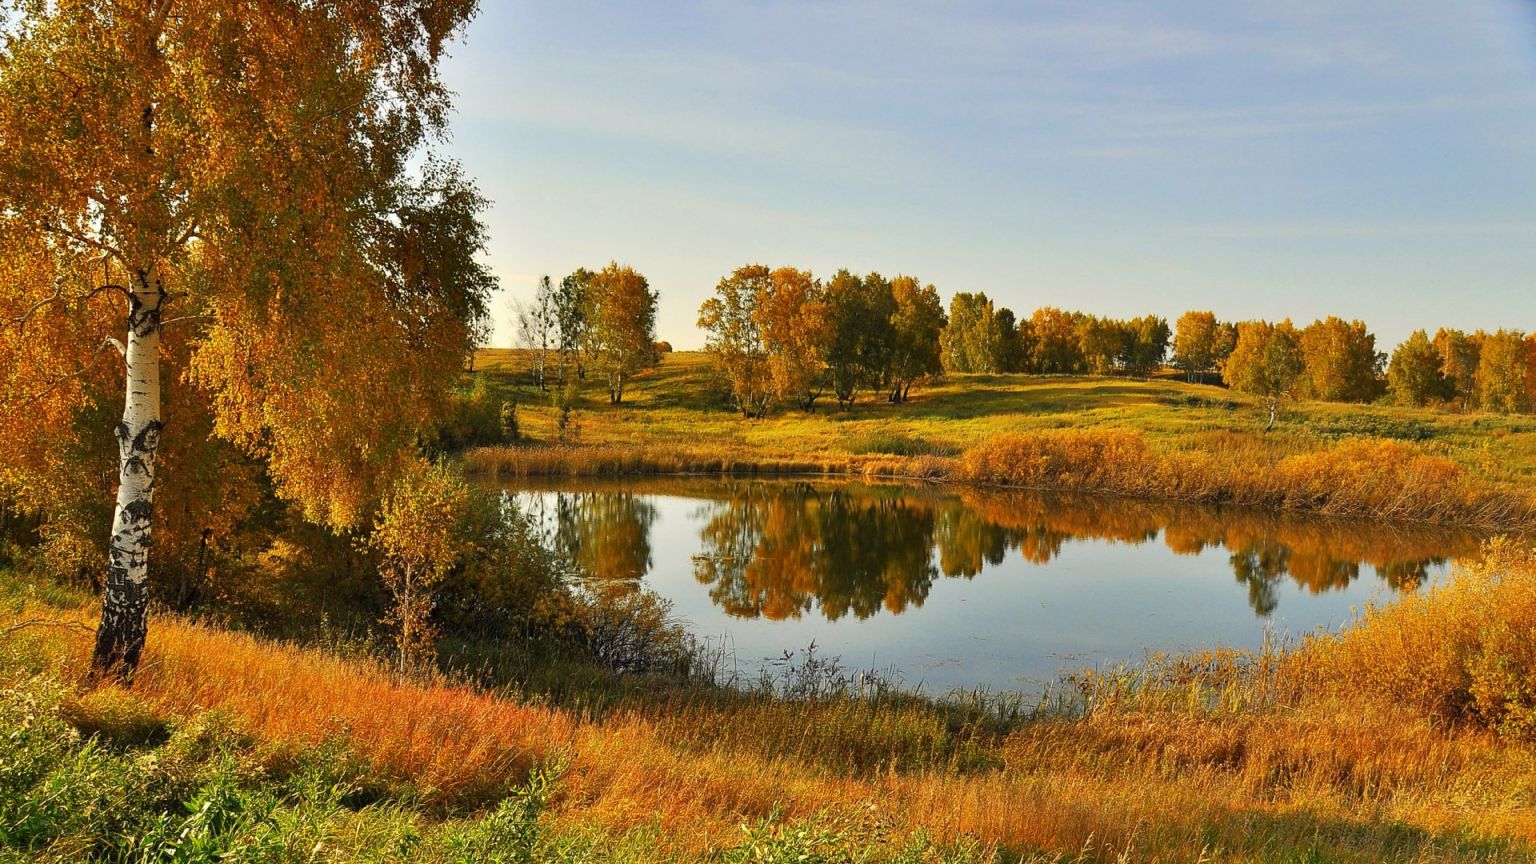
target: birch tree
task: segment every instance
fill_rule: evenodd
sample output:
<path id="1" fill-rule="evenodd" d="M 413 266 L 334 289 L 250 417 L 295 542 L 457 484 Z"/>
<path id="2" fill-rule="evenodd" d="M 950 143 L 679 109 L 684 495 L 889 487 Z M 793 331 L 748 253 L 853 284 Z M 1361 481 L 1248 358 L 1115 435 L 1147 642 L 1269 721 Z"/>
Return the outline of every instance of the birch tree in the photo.
<path id="1" fill-rule="evenodd" d="M 707 335 L 705 350 L 711 356 L 717 373 L 729 384 L 736 407 L 745 418 L 759 419 L 766 415 L 774 394 L 774 383 L 768 347 L 765 342 L 763 308 L 772 297 L 773 275 L 767 266 L 756 264 L 739 268 L 717 282 L 716 294 L 701 304 L 697 324 Z"/>
<path id="2" fill-rule="evenodd" d="M 517 328 L 519 346 L 530 352 L 534 382 L 540 390 L 548 390 L 547 371 L 549 350 L 559 337 L 556 327 L 555 291 L 548 275 L 542 277 L 534 298 L 530 304 L 514 302 L 513 307 Z"/>
<path id="3" fill-rule="evenodd" d="M 913 385 L 918 381 L 943 373 L 940 355 L 940 335 L 945 327 L 945 313 L 937 292 L 933 285 L 922 286 L 917 278 L 909 276 L 898 276 L 890 280 L 896 308 L 891 320 L 894 333 L 894 346 L 890 367 L 891 371 L 888 400 L 893 403 L 905 402 Z"/>
<path id="4" fill-rule="evenodd" d="M 263 460 L 278 492 L 313 520 L 334 526 L 356 525 L 456 376 L 483 320 L 490 275 L 473 261 L 485 243 L 477 213 L 485 204 L 451 164 L 431 161 L 415 176 L 406 167 L 444 129 L 450 100 L 436 73 L 445 42 L 472 16 L 475 0 L 232 3 L 227 0 L 80 1 L 11 4 L 0 63 L 0 352 L 10 367 L 0 379 L 0 433 L 11 444 L 0 457 L 0 491 L 44 511 L 48 460 L 33 458 L 95 434 L 113 434 L 118 448 L 116 494 L 93 667 L 99 674 L 131 675 L 144 647 L 158 458 L 169 428 L 160 402 L 167 375 L 188 382 L 185 398 L 205 401 L 215 434 Z M 115 430 L 79 428 L 90 414 L 91 385 L 115 374 L 124 395 Z M 186 365 L 166 371 L 163 336 L 180 327 L 188 345 Z"/>

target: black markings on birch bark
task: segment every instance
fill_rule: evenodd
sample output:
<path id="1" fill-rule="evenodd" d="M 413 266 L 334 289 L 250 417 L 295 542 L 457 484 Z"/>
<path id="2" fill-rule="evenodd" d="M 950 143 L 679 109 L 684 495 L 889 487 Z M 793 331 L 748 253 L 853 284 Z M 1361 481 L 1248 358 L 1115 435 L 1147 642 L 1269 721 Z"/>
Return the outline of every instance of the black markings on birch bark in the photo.
<path id="1" fill-rule="evenodd" d="M 118 495 L 112 525 L 102 613 L 92 664 L 94 673 L 128 679 L 140 661 L 147 631 L 148 571 L 155 477 L 155 461 L 163 430 L 160 414 L 160 380 L 158 356 L 162 306 L 165 296 L 162 283 L 147 270 L 135 271 L 127 318 L 128 338 L 125 351 L 126 389 L 123 418 L 114 431 L 119 445 Z"/>

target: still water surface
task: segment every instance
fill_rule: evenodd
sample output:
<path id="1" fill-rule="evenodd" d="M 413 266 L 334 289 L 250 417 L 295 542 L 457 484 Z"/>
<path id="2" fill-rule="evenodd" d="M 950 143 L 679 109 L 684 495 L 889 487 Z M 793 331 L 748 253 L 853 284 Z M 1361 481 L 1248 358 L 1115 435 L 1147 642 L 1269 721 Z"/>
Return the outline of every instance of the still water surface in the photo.
<path id="1" fill-rule="evenodd" d="M 521 505 L 591 580 L 643 585 L 672 601 L 675 613 L 697 636 L 725 644 L 743 673 L 811 644 L 848 666 L 893 671 L 905 685 L 931 692 L 954 688 L 1033 689 L 1066 669 L 1137 660 L 1146 652 L 1225 646 L 1258 648 L 1267 636 L 1294 636 L 1347 623 L 1353 609 L 1444 578 L 1454 559 L 1474 553 L 1480 538 L 1461 532 L 1100 498 L 847 483 L 670 478 L 626 481 L 535 481 L 510 489 Z"/>

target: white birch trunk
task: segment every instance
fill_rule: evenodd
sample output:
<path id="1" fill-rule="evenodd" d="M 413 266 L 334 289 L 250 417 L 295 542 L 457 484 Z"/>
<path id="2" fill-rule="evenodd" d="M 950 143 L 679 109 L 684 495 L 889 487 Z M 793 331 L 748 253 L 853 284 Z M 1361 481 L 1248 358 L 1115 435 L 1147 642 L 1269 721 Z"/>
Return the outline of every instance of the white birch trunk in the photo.
<path id="1" fill-rule="evenodd" d="M 137 666 L 144 645 L 147 619 L 148 567 L 156 460 L 162 428 L 160 417 L 161 387 L 158 352 L 161 333 L 161 307 L 165 296 L 160 279 L 153 271 L 139 270 L 132 285 L 125 352 L 126 390 L 123 418 L 116 431 L 119 448 L 120 478 L 112 526 L 102 613 L 92 665 L 96 673 L 129 677 Z"/>

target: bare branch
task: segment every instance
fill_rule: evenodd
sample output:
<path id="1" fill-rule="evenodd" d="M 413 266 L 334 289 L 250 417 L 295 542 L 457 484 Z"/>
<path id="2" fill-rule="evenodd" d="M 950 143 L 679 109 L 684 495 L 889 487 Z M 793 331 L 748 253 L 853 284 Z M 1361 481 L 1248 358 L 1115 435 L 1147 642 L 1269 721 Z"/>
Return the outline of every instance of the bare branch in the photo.
<path id="1" fill-rule="evenodd" d="M 194 315 L 180 316 L 162 321 L 160 325 L 162 329 L 172 324 L 188 321 L 205 320 L 212 320 L 213 316 L 206 314 L 198 314 Z"/>
<path id="2" fill-rule="evenodd" d="M 110 244 L 84 234 L 44 221 L 42 227 L 44 231 L 58 235 L 103 252 L 109 256 L 116 259 L 127 268 L 127 261 L 122 252 Z"/>
<path id="3" fill-rule="evenodd" d="M 35 303 L 19 316 L 7 319 L 11 323 L 16 324 L 19 329 L 23 329 L 31 317 L 49 305 L 66 301 L 61 289 L 56 289 L 52 294 Z M 127 289 L 122 286 L 111 284 L 103 284 L 80 298 L 81 302 L 91 299 L 105 291 L 115 290 L 127 296 Z"/>
<path id="4" fill-rule="evenodd" d="M 45 619 L 29 619 L 9 626 L 0 630 L 0 636 L 7 636 L 24 629 L 31 627 L 57 627 L 80 630 L 87 633 L 94 634 L 96 629 L 80 622 Z"/>

